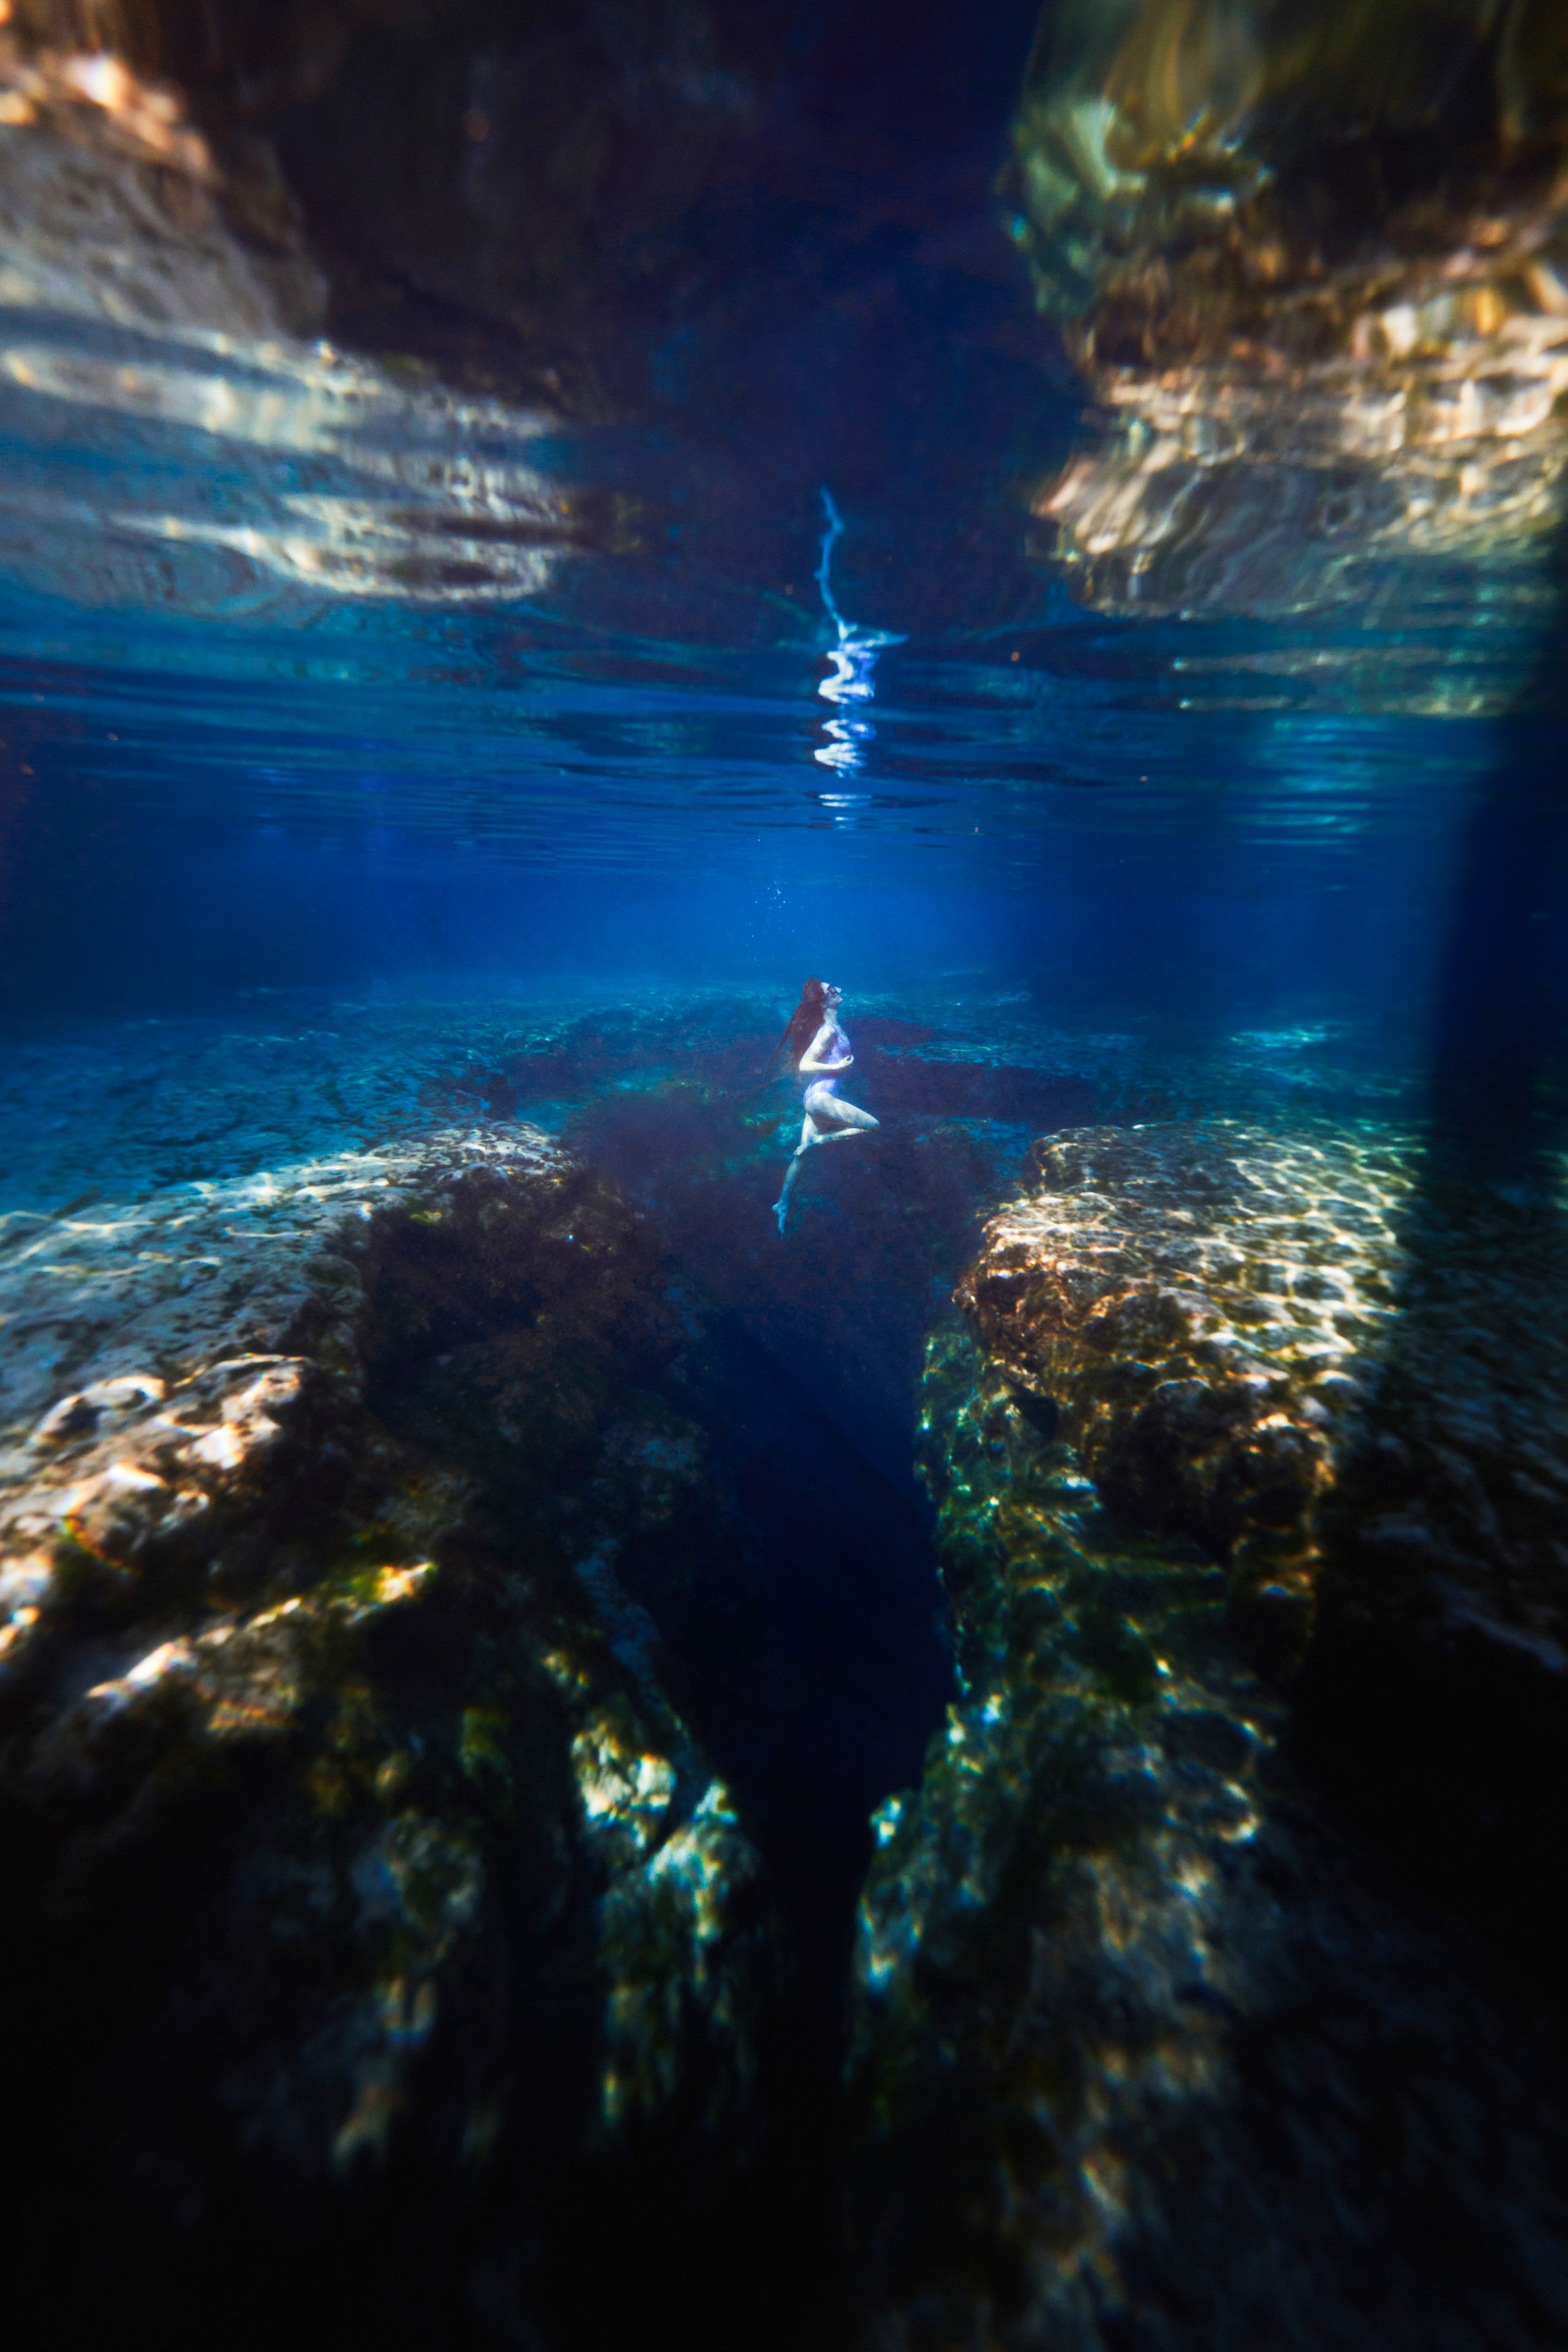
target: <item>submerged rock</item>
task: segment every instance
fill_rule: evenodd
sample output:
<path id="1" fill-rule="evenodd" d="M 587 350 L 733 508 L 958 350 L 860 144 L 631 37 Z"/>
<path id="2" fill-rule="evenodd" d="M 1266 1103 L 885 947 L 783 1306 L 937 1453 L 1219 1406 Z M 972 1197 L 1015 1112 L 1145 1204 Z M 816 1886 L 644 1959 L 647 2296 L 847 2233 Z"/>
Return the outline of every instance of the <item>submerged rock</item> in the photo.
<path id="1" fill-rule="evenodd" d="M 1557 1994 L 1568 1979 L 1568 1887 L 1544 1858 L 1555 1851 L 1568 1791 L 1568 1254 L 1560 1165 L 1548 1158 L 1531 1181 L 1499 1185 L 1439 1171 L 1424 1182 L 1401 1227 L 1407 1263 L 1379 1368 L 1323 1515 L 1324 1552 L 1316 1629 L 1295 1701 L 1304 1745 L 1339 1800 L 1442 1899 L 1462 1905 L 1497 1946 Z"/>
<path id="2" fill-rule="evenodd" d="M 1017 1404 L 1039 1431 L 1067 1438 L 1101 1499 L 1132 1526 L 1189 1535 L 1224 1566 L 1232 1628 L 1251 1661 L 1296 1688 L 1301 1733 L 1341 1800 L 1392 1838 L 1402 1863 L 1549 1976 L 1568 1950 L 1568 1903 L 1534 1860 L 1568 1791 L 1568 1486 L 1561 1399 L 1568 1372 L 1564 1227 L 1554 1168 L 1523 1187 L 1456 1179 L 1391 1132 L 1279 1134 L 1217 1121 L 1077 1132 L 1037 1144 L 1027 1163 L 1034 1188 L 993 1218 L 959 1296 Z"/>
<path id="3" fill-rule="evenodd" d="M 756 2072 L 781 1963 L 756 1857 L 720 1783 L 663 1694 L 657 1638 L 617 1584 L 616 1559 L 705 1488 L 701 1439 L 649 1393 L 677 1338 L 657 1249 L 621 1199 L 531 1129 L 504 1137 L 452 1132 L 225 1183 L 176 1186 L 118 1210 L 0 1220 L 0 1313 L 5 1323 L 0 1817 L 7 1872 L 6 1980 L 29 2031 L 9 2041 L 8 2113 L 29 2159 L 24 2217 L 71 2311 L 99 2316 L 126 2298 L 177 2330 L 261 2235 L 269 2259 L 241 2334 L 274 2328 L 302 2291 L 422 2344 L 460 2309 L 495 2340 L 537 2343 L 562 2304 L 591 2330 L 651 2262 L 676 2262 L 758 2160 Z"/>
<path id="4" fill-rule="evenodd" d="M 1226 1563 L 1232 1608 L 1253 1649 L 1281 1669 L 1300 1661 L 1323 1556 L 1318 1512 L 1378 1362 L 1403 1258 L 1395 1229 L 1411 1180 L 1408 1160 L 1388 1141 L 1323 1135 L 1294 1140 L 1229 1121 L 1216 1123 L 1078 1130 L 1037 1144 L 1026 1163 L 1032 1189 L 990 1221 L 980 1255 L 958 1292 L 990 1354 L 1037 1422 L 1059 1426 L 1101 1494 L 1135 1525 L 1189 1534 Z"/>
<path id="5" fill-rule="evenodd" d="M 1354 2346 L 1439 2343 L 1475 2352 L 1544 2344 L 1568 2328 L 1568 2207 L 1561 2058 L 1552 2038 L 1509 2013 L 1464 1931 L 1418 1915 L 1331 1819 L 1288 1761 L 1286 1703 L 1240 1658 L 1230 1635 L 1225 1571 L 1194 1545 L 1141 1542 L 1109 1520 L 1066 1443 L 1049 1438 L 1006 1365 L 958 1333 L 933 1344 L 926 1383 L 928 1459 L 942 1564 L 958 1626 L 961 1692 L 917 1793 L 884 1806 L 863 1910 L 854 1994 L 849 2208 L 861 2275 L 861 2341 L 881 2351 L 962 2343 L 1085 2347 Z"/>
<path id="6" fill-rule="evenodd" d="M 1277 1135 L 1220 1121 L 1046 1137 L 1029 1154 L 1030 1191 L 995 1216 L 960 1294 L 970 1324 L 932 1342 L 925 1379 L 926 1461 L 958 1634 L 960 1694 L 916 1791 L 882 1808 L 857 1949 L 848 2191 L 867 2345 L 1118 2346 L 1535 2346 L 1568 2327 L 1568 2144 L 1560 2041 L 1514 1981 L 1501 1985 L 1460 1913 L 1560 1994 L 1564 1909 L 1546 1860 L 1568 1789 L 1560 1404 L 1567 1355 L 1560 1205 L 1546 1188 L 1460 1186 L 1391 1133 Z"/>

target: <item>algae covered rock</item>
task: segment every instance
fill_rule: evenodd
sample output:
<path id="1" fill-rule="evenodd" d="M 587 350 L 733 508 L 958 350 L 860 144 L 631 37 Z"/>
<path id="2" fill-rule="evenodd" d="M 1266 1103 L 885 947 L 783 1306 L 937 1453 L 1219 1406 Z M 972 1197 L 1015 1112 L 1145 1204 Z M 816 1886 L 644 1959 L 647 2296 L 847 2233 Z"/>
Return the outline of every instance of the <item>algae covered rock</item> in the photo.
<path id="1" fill-rule="evenodd" d="M 1299 1729 L 1327 1782 L 1445 1899 L 1549 1974 L 1568 1948 L 1568 1903 L 1538 1859 L 1568 1792 L 1568 1489 L 1561 1400 L 1568 1375 L 1564 1223 L 1554 1166 L 1522 1187 L 1459 1179 L 1392 1132 L 1276 1134 L 1213 1122 L 1075 1132 L 1037 1144 L 1028 1163 L 1032 1189 L 1001 1211 L 959 1295 L 989 1354 L 1037 1426 L 1061 1430 L 1100 1497 L 1132 1527 L 1190 1535 L 1225 1566 L 1233 1627 L 1254 1662 L 1298 1686 Z"/>
<path id="2" fill-rule="evenodd" d="M 1558 1409 L 1565 1352 L 1560 1170 L 1533 1187 L 1460 1184 L 1393 1135 L 1285 1134 L 1220 1123 L 1068 1133 L 1035 1145 L 1028 1191 L 993 1219 L 959 1295 L 970 1320 L 928 1349 L 923 1422 L 942 1572 L 955 1610 L 960 1692 L 917 1789 L 882 1808 L 857 1945 L 847 2190 L 866 2345 L 1150 2346 L 1538 2345 L 1568 2326 L 1568 2153 L 1560 2038 L 1514 1980 L 1500 1982 L 1459 1913 L 1561 1994 L 1562 1905 L 1547 1867 L 1566 1786 Z"/>
<path id="3" fill-rule="evenodd" d="M 1227 1121 L 1201 1125 L 1079 1130 L 1037 1144 L 1027 1164 L 1031 1189 L 990 1221 L 980 1255 L 959 1292 L 984 1344 L 1032 1411 L 1054 1416 L 1101 1494 L 1137 1526 L 1187 1533 L 1226 1562 L 1233 1608 L 1257 1653 L 1285 1669 L 1300 1659 L 1322 1559 L 1319 1510 L 1375 1370 L 1402 1261 L 1395 1222 L 1411 1180 L 1405 1161 L 1387 1138 L 1286 1138 Z"/>
<path id="4" fill-rule="evenodd" d="M 1239 1656 L 1230 1633 L 1224 1573 L 1195 1544 L 1135 1538 L 1106 1516 L 1066 1443 L 1042 1437 L 1030 1396 L 963 1332 L 932 1343 L 924 1416 L 941 1556 L 957 1619 L 961 1695 L 929 1752 L 922 1788 L 881 1809 L 856 1955 L 847 2194 L 859 2280 L 859 2341 L 882 2352 L 961 2344 L 1203 2352 L 1221 2345 L 1535 2347 L 1568 2327 L 1562 2060 L 1551 2036 L 1509 2012 L 1464 1933 L 1413 1910 L 1293 1772 L 1284 1701 Z"/>
<path id="5" fill-rule="evenodd" d="M 179 2332 L 260 2235 L 270 2256 L 238 2331 L 265 2336 L 305 2293 L 420 2344 L 459 2311 L 499 2341 L 538 2342 L 558 2304 L 592 2310 L 626 2291 L 613 2263 L 585 2285 L 574 2270 L 591 2231 L 639 2269 L 757 2158 L 755 2074 L 780 1968 L 759 1864 L 724 1790 L 662 1692 L 657 1642 L 632 1643 L 594 1489 L 610 1464 L 657 1452 L 662 1480 L 642 1482 L 654 1518 L 704 1477 L 699 1446 L 671 1447 L 671 1415 L 634 1387 L 669 1362 L 676 1335 L 657 1251 L 621 1199 L 535 1133 L 449 1134 L 54 1219 L 11 1216 L 0 1232 L 0 1299 L 8 1345 L 0 1588 L 8 1610 L 0 1699 L 0 1838 L 7 1867 L 6 1980 L 30 2028 L 8 2046 L 8 2110 L 30 2153 L 24 2215 L 73 2313 L 95 2318 L 125 2297 Z M 458 1380 L 462 1422 L 442 1421 L 454 1362 L 511 1346 L 504 1380 Z M 615 1478 L 616 1543 L 639 1542 L 634 1484 Z M 627 2191 L 633 2151 L 654 2185 Z"/>

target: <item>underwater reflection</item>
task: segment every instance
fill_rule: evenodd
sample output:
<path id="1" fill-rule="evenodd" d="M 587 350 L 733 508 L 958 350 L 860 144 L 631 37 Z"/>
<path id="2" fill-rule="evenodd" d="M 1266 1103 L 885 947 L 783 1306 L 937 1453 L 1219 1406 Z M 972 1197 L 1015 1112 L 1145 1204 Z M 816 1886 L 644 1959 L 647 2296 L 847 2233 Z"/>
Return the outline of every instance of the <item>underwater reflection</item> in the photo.
<path id="1" fill-rule="evenodd" d="M 865 746 L 874 739 L 876 729 L 868 718 L 851 714 L 874 700 L 876 661 L 879 651 L 905 641 L 899 634 L 847 623 L 838 607 L 832 584 L 832 548 L 846 528 L 831 493 L 825 488 L 821 494 L 826 522 L 820 544 L 820 560 L 815 576 L 825 608 L 836 629 L 838 643 L 829 649 L 830 675 L 818 684 L 817 692 L 846 714 L 825 722 L 826 742 L 815 748 L 812 755 L 818 764 L 847 774 L 863 766 Z M 864 795 L 825 794 L 819 796 L 838 823 L 854 822 L 853 811 L 863 803 Z"/>
<path id="2" fill-rule="evenodd" d="M 1041 308 L 1062 319 L 1069 350 L 1103 413 L 1101 438 L 1039 490 L 1034 505 L 1086 599 L 1108 610 L 1289 612 L 1366 599 L 1387 610 L 1423 594 L 1425 573 L 1462 558 L 1485 567 L 1496 586 L 1526 593 L 1556 505 L 1566 449 L 1560 403 L 1568 383 L 1568 29 L 1544 0 L 1433 8 L 1420 0 L 1372 9 L 1343 0 L 1305 10 L 1146 0 L 1140 6 L 1047 12 L 1003 186 Z"/>
<path id="3" fill-rule="evenodd" d="M 11 454 L 0 490 L 0 567 L 23 587 L 87 606 L 211 615 L 264 609 L 307 613 L 323 596 L 467 603 L 535 594 L 599 520 L 546 477 L 537 454 L 547 415 L 449 389 L 420 365 L 349 358 L 317 337 L 327 297 L 285 190 L 236 187 L 175 91 L 144 80 L 109 54 L 23 53 L 6 30 L 0 15 L 0 432 Z"/>

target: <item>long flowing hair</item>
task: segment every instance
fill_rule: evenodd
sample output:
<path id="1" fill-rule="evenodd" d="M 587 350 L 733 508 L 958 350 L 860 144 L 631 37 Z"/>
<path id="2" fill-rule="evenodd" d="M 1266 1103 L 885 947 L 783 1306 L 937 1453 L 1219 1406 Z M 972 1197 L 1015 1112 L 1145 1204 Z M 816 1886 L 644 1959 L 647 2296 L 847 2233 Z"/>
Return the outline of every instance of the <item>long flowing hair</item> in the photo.
<path id="1" fill-rule="evenodd" d="M 768 1078 L 775 1076 L 785 1063 L 793 1070 L 819 1030 L 826 1012 L 826 983 L 814 977 L 805 980 L 798 1006 L 769 1057 L 765 1073 Z"/>

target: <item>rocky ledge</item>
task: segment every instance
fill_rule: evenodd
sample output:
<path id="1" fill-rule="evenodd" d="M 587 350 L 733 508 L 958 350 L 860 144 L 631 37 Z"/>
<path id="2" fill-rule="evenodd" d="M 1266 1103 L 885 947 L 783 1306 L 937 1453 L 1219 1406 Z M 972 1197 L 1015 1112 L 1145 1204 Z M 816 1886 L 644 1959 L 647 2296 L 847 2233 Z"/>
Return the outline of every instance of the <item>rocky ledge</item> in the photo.
<path id="1" fill-rule="evenodd" d="M 1376 1369 L 1403 1258 L 1395 1229 L 1412 1177 L 1395 1141 L 1328 1135 L 1289 1138 L 1230 1121 L 1076 1130 L 1036 1145 L 1026 1164 L 1032 1189 L 995 1216 L 960 1294 L 985 1346 L 1038 1427 L 1061 1427 L 1102 1497 L 1136 1525 L 1191 1534 L 1226 1563 L 1232 1607 L 1254 1651 L 1280 1668 L 1300 1661 L 1322 1560 L 1318 1509 Z"/>
<path id="2" fill-rule="evenodd" d="M 1222 1120 L 1075 1131 L 1037 1144 L 1026 1162 L 1031 1189 L 994 1217 L 960 1295 L 990 1359 L 1037 1429 L 1066 1438 L 1100 1499 L 1130 1528 L 1190 1536 L 1224 1569 L 1230 1626 L 1249 1661 L 1295 1690 L 1298 1729 L 1342 1799 L 1383 1826 L 1438 1888 L 1541 1965 L 1568 1947 L 1568 1912 L 1530 1859 L 1568 1786 L 1568 1248 L 1554 1164 L 1508 1187 L 1446 1173 L 1394 1129 L 1273 1131 Z"/>
<path id="3" fill-rule="evenodd" d="M 614 2324 L 616 2298 L 689 2257 L 691 2216 L 720 2213 L 758 2162 L 756 2073 L 780 1959 L 757 1862 L 721 1785 L 663 1694 L 657 1634 L 617 1581 L 617 1559 L 688 1518 L 712 1525 L 701 1440 L 656 1395 L 677 1338 L 657 1248 L 621 1198 L 531 1129 L 441 1134 L 222 1183 L 174 1185 L 120 1209 L 0 1218 L 0 1322 L 5 1327 L 0 1810 L 8 1888 L 4 1970 L 19 2031 L 7 2039 L 8 2114 L 28 2174 L 13 2211 L 77 2317 L 134 2305 L 183 2340 L 216 2280 L 247 2280 L 239 2333 L 268 2337 L 307 2291 L 323 2329 L 336 2307 L 397 2342 L 435 2342 L 459 2311 L 485 2337 L 536 2343 L 556 2304 L 571 2309 L 576 2341 Z"/>
<path id="4" fill-rule="evenodd" d="M 925 1382 L 926 1458 L 958 1633 L 960 1692 L 917 1791 L 882 1808 L 857 1947 L 849 2179 L 863 2343 L 879 2352 L 974 2343 L 1193 2352 L 1223 2345 L 1537 2347 L 1568 2328 L 1568 2148 L 1560 2035 L 1481 1947 L 1463 1911 L 1518 1959 L 1531 1938 L 1496 1934 L 1510 1905 L 1560 1976 L 1560 1910 L 1544 1864 L 1564 1794 L 1561 1683 L 1551 1663 L 1563 1581 L 1549 1541 L 1564 1474 L 1552 1441 L 1564 1353 L 1556 1200 L 1452 1193 L 1394 1136 L 1281 1136 L 1219 1124 L 1069 1134 L 1035 1147 L 1032 1190 L 997 1216 L 962 1294 L 969 1324 L 932 1342 Z"/>
<path id="5" fill-rule="evenodd" d="M 1564 1795 L 1561 1396 L 1568 1310 L 1556 1172 L 1509 1191 L 1444 1177 L 1391 1130 L 1275 1132 L 1219 1121 L 1076 1130 L 1040 1141 L 927 1354 L 922 1446 L 958 1646 L 958 1692 L 916 1790 L 880 1807 L 854 1959 L 847 2109 L 829 2115 L 762 1864 L 671 1691 L 688 1694 L 692 1651 L 736 1572 L 736 1517 L 700 1432 L 669 1257 L 621 1193 L 529 1126 L 458 1129 L 0 1221 L 0 1830 L 7 1869 L 8 2111 L 27 2168 L 11 2208 L 75 2333 L 131 2303 L 177 2345 L 224 2323 L 243 2343 L 375 2329 L 388 2345 L 621 2346 L 679 2321 L 686 2341 L 942 2352 L 955 2343 L 1196 2352 L 1253 2344 L 1527 2352 L 1568 2332 L 1568 2096 L 1560 2035 L 1482 1947 L 1561 1967 L 1550 1854 Z M 732 1710 L 752 1699 L 758 1650 L 713 1647 Z M 841 2156 L 849 2266 L 814 2198 Z"/>

